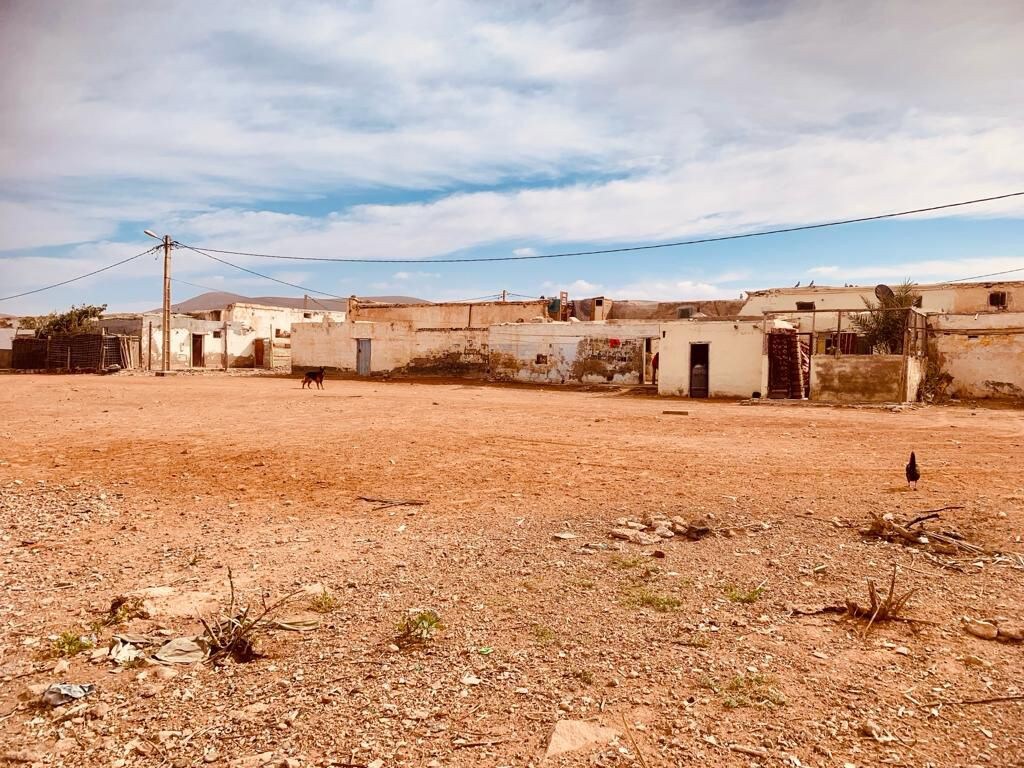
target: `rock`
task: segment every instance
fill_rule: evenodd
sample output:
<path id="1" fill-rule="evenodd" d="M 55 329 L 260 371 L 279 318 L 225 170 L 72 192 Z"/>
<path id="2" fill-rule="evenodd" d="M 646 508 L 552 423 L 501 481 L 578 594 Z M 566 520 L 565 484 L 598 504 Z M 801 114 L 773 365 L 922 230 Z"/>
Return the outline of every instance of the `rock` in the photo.
<path id="1" fill-rule="evenodd" d="M 597 745 L 606 744 L 615 739 L 620 734 L 616 730 L 590 722 L 575 720 L 562 720 L 557 723 L 551 736 L 545 754 L 545 759 L 570 752 L 577 751 Z"/>
<path id="2" fill-rule="evenodd" d="M 480 685 L 481 679 L 470 673 L 466 673 L 461 679 L 461 684 L 468 686 L 475 686 Z"/>
<path id="3" fill-rule="evenodd" d="M 383 768 L 384 764 L 384 761 L 380 759 L 375 759 L 367 765 L 367 768 Z"/>
<path id="4" fill-rule="evenodd" d="M 965 655 L 962 660 L 966 666 L 983 667 L 992 667 L 991 663 L 975 655 Z"/>
<path id="5" fill-rule="evenodd" d="M 158 679 L 164 681 L 170 680 L 174 678 L 178 675 L 178 670 L 169 667 L 159 666 L 154 671 L 154 676 Z"/>
<path id="6" fill-rule="evenodd" d="M 995 625 L 984 622 L 967 620 L 965 622 L 965 628 L 968 633 L 977 637 L 988 640 L 996 640 L 1000 632 Z"/>
<path id="7" fill-rule="evenodd" d="M 572 540 L 578 537 L 574 534 L 569 532 L 560 532 L 553 534 L 553 538 L 559 540 Z"/>
<path id="8" fill-rule="evenodd" d="M 140 696 L 144 698 L 152 698 L 158 695 L 163 689 L 162 685 L 151 683 L 141 687 L 140 692 Z"/>
<path id="9" fill-rule="evenodd" d="M 153 657 L 157 660 L 167 663 L 190 664 L 202 661 L 206 655 L 205 649 L 191 638 L 179 637 L 169 641 L 162 646 Z"/>
<path id="10" fill-rule="evenodd" d="M 97 703 L 88 710 L 86 714 L 87 718 L 95 720 L 101 720 L 107 717 L 111 709 L 110 705 L 103 703 Z"/>
<path id="11" fill-rule="evenodd" d="M 625 540 L 637 544 L 644 546 L 656 544 L 662 541 L 660 537 L 637 530 L 628 528 L 615 528 L 610 531 L 611 537 Z"/>
<path id="12" fill-rule="evenodd" d="M 659 537 L 665 539 L 673 538 L 674 534 L 672 530 L 667 527 L 659 527 L 654 530 L 654 535 Z"/>
<path id="13" fill-rule="evenodd" d="M 274 762 L 274 752 L 263 753 L 236 758 L 229 761 L 228 765 L 232 768 L 261 768 Z"/>
<path id="14" fill-rule="evenodd" d="M 413 720 L 427 720 L 430 716 L 429 711 L 422 709 L 414 709 L 408 711 L 407 715 L 408 719 Z"/>
<path id="15" fill-rule="evenodd" d="M 61 659 L 54 665 L 53 672 L 57 676 L 65 674 L 70 668 L 70 662 L 66 659 Z"/>

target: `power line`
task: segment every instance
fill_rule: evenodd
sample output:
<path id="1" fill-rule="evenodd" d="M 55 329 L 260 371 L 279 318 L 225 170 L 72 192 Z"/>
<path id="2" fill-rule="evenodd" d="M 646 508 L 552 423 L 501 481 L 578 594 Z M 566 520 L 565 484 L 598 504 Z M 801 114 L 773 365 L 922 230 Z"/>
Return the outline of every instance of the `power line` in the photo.
<path id="1" fill-rule="evenodd" d="M 135 255 L 109 265 L 75 277 L 53 284 L 9 296 L 0 297 L 0 301 L 6 301 L 41 292 L 72 283 L 114 268 L 151 253 L 163 246 L 154 246 L 154 247 Z"/>
<path id="2" fill-rule="evenodd" d="M 217 288 L 194 283 L 177 278 L 171 277 L 170 281 L 209 291 L 218 292 L 223 292 L 223 287 Z"/>
<path id="3" fill-rule="evenodd" d="M 646 245 L 584 251 L 518 256 L 426 259 L 380 259 L 333 257 L 289 256 L 208 248 L 204 249 L 214 253 L 286 260 L 356 263 L 474 263 L 547 259 L 641 251 L 760 237 L 887 219 L 972 205 L 1023 196 L 1024 190 L 1000 195 L 901 211 L 820 223 L 738 234 Z"/>
<path id="4" fill-rule="evenodd" d="M 952 283 L 974 280 L 978 280 L 984 278 L 998 276 L 1018 272 L 1024 271 L 1024 266 L 1016 268 L 992 273 L 960 278 L 946 281 Z"/>
<path id="5" fill-rule="evenodd" d="M 178 242 L 174 242 L 176 246 L 185 248 L 205 256 L 215 261 L 259 277 L 307 292 L 314 293 L 337 299 L 346 300 L 346 297 L 344 297 L 293 283 L 269 276 L 227 261 L 198 248 Z"/>

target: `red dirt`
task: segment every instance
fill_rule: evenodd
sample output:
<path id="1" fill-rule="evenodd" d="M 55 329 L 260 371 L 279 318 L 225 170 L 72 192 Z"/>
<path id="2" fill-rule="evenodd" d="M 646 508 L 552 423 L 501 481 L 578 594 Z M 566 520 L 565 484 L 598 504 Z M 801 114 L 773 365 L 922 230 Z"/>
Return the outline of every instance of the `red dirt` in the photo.
<path id="1" fill-rule="evenodd" d="M 937 407 L 911 410 L 802 408 L 687 402 L 688 416 L 662 415 L 667 401 L 611 394 L 477 386 L 327 381 L 323 392 L 301 391 L 299 379 L 4 376 L 0 381 L 0 578 L 5 598 L 0 606 L 0 755 L 55 765 L 214 765 L 272 751 L 271 762 L 403 766 L 538 765 L 558 719 L 592 720 L 620 731 L 619 740 L 548 760 L 544 765 L 1009 765 L 1024 762 L 1024 701 L 938 706 L 934 702 L 1023 694 L 1020 646 L 987 641 L 965 633 L 961 616 L 1024 624 L 1024 570 L 1010 559 L 959 557 L 954 571 L 911 549 L 859 536 L 872 511 L 908 519 L 923 510 L 960 504 L 940 521 L 990 550 L 1024 552 L 1024 419 L 1021 412 Z M 268 657 L 251 663 L 178 668 L 174 678 L 147 665 L 121 671 L 82 652 L 59 674 L 45 652 L 54 634 L 86 634 L 118 594 L 159 586 L 171 587 L 151 620 L 136 619 L 126 629 L 196 634 L 193 602 L 205 599 L 207 611 L 226 599 L 228 566 L 244 598 L 272 600 L 301 586 L 323 585 L 338 601 L 313 633 L 271 632 L 262 641 Z M 665 559 L 607 536 L 617 518 L 651 515 L 703 516 L 734 535 L 659 544 Z M 931 623 L 866 625 L 838 616 L 791 616 L 790 607 L 866 601 L 868 577 L 884 588 L 895 563 L 898 590 L 917 588 L 905 614 Z M 397 622 L 410 607 L 436 609 L 445 628 L 421 649 L 392 650 Z M 26 688 L 65 680 L 98 684 L 79 709 L 37 710 Z M 919 491 L 907 492 L 902 468 L 913 449 L 923 470 Z M 378 510 L 357 496 L 429 501 Z M 764 591 L 751 604 L 730 600 L 760 585 Z M 99 627 L 95 638 L 105 646 L 115 629 Z M 283 612 L 306 609 L 304 596 Z M 585 542 L 610 548 L 587 553 Z"/>

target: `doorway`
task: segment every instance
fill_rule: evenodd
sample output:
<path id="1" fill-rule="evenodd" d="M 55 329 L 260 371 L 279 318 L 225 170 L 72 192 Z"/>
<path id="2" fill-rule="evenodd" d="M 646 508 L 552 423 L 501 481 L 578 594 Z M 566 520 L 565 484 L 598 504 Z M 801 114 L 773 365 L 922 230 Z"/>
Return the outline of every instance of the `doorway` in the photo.
<path id="1" fill-rule="evenodd" d="M 262 368 L 264 364 L 265 350 L 264 343 L 264 339 L 256 339 L 254 342 L 254 362 L 253 364 L 255 368 Z"/>
<path id="2" fill-rule="evenodd" d="M 709 398 L 709 343 L 690 343 L 690 373 L 689 396 L 696 398 Z"/>
<path id="3" fill-rule="evenodd" d="M 357 339 L 356 369 L 359 376 L 370 376 L 371 343 L 371 339 Z"/>
<path id="4" fill-rule="evenodd" d="M 640 374 L 640 383 L 643 385 L 656 385 L 658 381 L 660 359 L 658 353 L 658 339 L 655 337 L 646 337 L 644 340 L 644 351 Z"/>
<path id="5" fill-rule="evenodd" d="M 205 367 L 204 348 L 204 336 L 201 334 L 192 334 L 192 367 Z"/>

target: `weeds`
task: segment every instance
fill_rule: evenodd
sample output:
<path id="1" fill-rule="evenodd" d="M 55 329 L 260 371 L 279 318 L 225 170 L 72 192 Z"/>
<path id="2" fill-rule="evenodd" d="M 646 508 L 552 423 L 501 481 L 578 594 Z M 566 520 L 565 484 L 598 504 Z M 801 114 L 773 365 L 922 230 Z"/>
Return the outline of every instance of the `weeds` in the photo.
<path id="1" fill-rule="evenodd" d="M 613 567 L 618 569 L 625 570 L 639 567 L 647 563 L 647 559 L 638 557 L 624 557 L 617 555 L 613 555 L 609 560 L 609 564 Z"/>
<path id="2" fill-rule="evenodd" d="M 237 603 L 232 572 L 228 567 L 228 579 L 230 590 L 230 598 L 227 611 L 219 617 L 208 620 L 200 618 L 205 634 L 203 640 L 209 649 L 209 659 L 214 662 L 230 657 L 240 663 L 253 661 L 264 656 L 256 649 L 255 636 L 266 628 L 270 614 L 300 593 L 299 589 L 269 605 L 263 600 L 262 611 L 253 617 L 252 605 L 241 606 Z"/>
<path id="3" fill-rule="evenodd" d="M 681 606 L 681 601 L 671 596 L 658 595 L 646 589 L 639 589 L 634 591 L 628 596 L 627 601 L 630 604 L 639 607 L 647 607 L 662 613 L 674 610 Z"/>
<path id="4" fill-rule="evenodd" d="M 92 648 L 94 644 L 89 638 L 81 636 L 77 633 L 71 630 L 66 630 L 59 635 L 51 644 L 51 655 L 59 657 L 70 657 Z"/>
<path id="5" fill-rule="evenodd" d="M 726 708 L 755 707 L 772 708 L 785 705 L 786 701 L 784 695 L 775 687 L 777 680 L 773 676 L 758 674 L 742 674 L 733 677 L 725 686 L 723 704 Z"/>
<path id="6" fill-rule="evenodd" d="M 337 600 L 328 590 L 324 590 L 310 599 L 309 605 L 310 609 L 318 613 L 325 614 L 331 613 L 337 609 L 339 605 Z"/>
<path id="7" fill-rule="evenodd" d="M 749 604 L 756 602 L 762 596 L 764 589 L 761 584 L 749 590 L 745 590 L 733 585 L 728 585 L 724 588 L 725 594 L 729 601 L 736 603 Z"/>
<path id="8" fill-rule="evenodd" d="M 702 649 L 708 648 L 710 644 L 704 636 L 698 633 L 695 633 L 682 640 L 678 641 L 680 645 L 687 647 Z"/>
<path id="9" fill-rule="evenodd" d="M 571 673 L 571 677 L 588 686 L 593 685 L 595 680 L 594 675 L 589 670 L 583 669 L 576 670 Z"/>
<path id="10" fill-rule="evenodd" d="M 538 624 L 534 624 L 531 628 L 531 632 L 535 640 L 540 644 L 547 645 L 554 643 L 557 638 L 556 632 L 550 628 L 546 626 Z"/>
<path id="11" fill-rule="evenodd" d="M 101 620 L 102 626 L 117 626 L 136 618 L 145 619 L 151 618 L 144 605 L 143 597 L 122 595 L 117 597 L 112 601 L 106 617 Z"/>
<path id="12" fill-rule="evenodd" d="M 434 635 L 444 628 L 439 615 L 434 610 L 413 610 L 405 615 L 398 624 L 398 634 L 396 641 L 399 646 L 422 645 L 433 639 Z"/>

